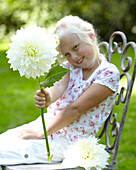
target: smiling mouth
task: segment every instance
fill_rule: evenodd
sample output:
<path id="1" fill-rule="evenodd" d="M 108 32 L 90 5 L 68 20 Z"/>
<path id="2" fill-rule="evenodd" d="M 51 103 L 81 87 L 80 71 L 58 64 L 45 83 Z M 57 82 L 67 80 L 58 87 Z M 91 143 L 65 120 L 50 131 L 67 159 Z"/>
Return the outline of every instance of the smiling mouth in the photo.
<path id="1" fill-rule="evenodd" d="M 83 57 L 77 61 L 77 64 L 82 64 L 82 63 L 84 59 L 84 57 Z"/>

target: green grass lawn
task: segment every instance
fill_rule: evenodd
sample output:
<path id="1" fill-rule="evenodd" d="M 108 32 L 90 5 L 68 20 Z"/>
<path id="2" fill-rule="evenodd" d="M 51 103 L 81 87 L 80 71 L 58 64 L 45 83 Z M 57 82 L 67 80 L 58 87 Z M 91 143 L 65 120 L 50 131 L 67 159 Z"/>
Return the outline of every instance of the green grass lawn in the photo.
<path id="1" fill-rule="evenodd" d="M 33 120 L 40 115 L 40 110 L 36 109 L 35 105 L 34 104 L 34 97 L 35 91 L 39 88 L 38 81 L 36 80 L 31 79 L 27 79 L 24 77 L 20 77 L 19 72 L 17 71 L 13 71 L 10 67 L 7 60 L 5 50 L 3 45 L 3 49 L 0 50 L 0 133 L 10 128 L 21 125 L 28 122 Z"/>
<path id="2" fill-rule="evenodd" d="M 4 44 L 0 43 L 0 133 L 1 133 L 10 128 L 12 128 L 29 122 L 37 118 L 40 114 L 40 110 L 36 109 L 34 103 L 34 96 L 35 92 L 39 87 L 38 82 L 35 80 L 31 79 L 27 79 L 24 77 L 20 77 L 18 71 L 13 71 L 8 63 L 8 61 L 6 57 L 6 53 L 5 53 L 8 47 L 7 44 Z M 136 135 L 135 131 L 136 117 L 136 85 L 134 85 L 133 92 L 128 110 L 127 116 L 121 139 L 121 141 L 117 158 L 117 169 L 122 170 L 134 170 L 136 166 Z M 115 112 L 119 113 L 118 114 L 118 117 L 120 120 L 121 116 L 121 111 L 123 106 L 115 108 Z M 117 65 L 119 65 L 119 57 L 117 56 L 113 59 L 112 63 L 113 62 Z M 132 54 L 132 52 L 130 49 L 129 53 Z"/>

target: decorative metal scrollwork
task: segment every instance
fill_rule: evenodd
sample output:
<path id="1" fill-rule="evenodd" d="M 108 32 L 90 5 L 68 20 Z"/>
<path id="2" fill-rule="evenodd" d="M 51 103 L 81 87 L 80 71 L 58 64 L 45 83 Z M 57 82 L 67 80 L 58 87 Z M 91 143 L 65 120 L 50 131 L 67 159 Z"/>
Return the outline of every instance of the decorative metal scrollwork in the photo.
<path id="1" fill-rule="evenodd" d="M 127 88 L 123 86 L 121 87 L 120 92 L 121 93 L 117 93 L 118 99 L 115 103 L 117 104 L 115 105 L 119 105 L 120 102 L 123 103 L 127 102 L 126 101 L 130 86 L 131 81 L 129 73 L 122 73 L 120 76 L 120 80 L 124 77 L 125 77 L 127 81 L 126 86 L 127 84 Z M 126 94 L 123 93 L 126 92 Z"/>
<path id="2" fill-rule="evenodd" d="M 119 128 L 119 123 L 117 121 L 117 115 L 115 112 L 114 114 L 110 114 L 106 127 L 105 132 L 105 137 L 107 148 L 106 149 L 109 153 L 113 153 L 113 150 L 115 145 L 116 139 L 117 134 L 118 136 Z M 112 145 L 110 145 L 109 138 L 109 125 L 112 125 L 111 133 L 111 137 L 115 137 L 115 139 Z M 114 118 L 112 122 L 112 116 Z"/>
<path id="3" fill-rule="evenodd" d="M 113 154 L 113 150 L 115 146 L 116 141 L 116 137 L 118 134 L 120 125 L 119 124 L 117 121 L 117 115 L 116 113 L 112 114 L 112 110 L 110 114 L 110 115 L 107 119 L 105 123 L 102 131 L 100 135 L 99 134 L 99 138 L 101 138 L 105 132 L 105 137 L 106 145 L 107 147 L 105 148 L 107 151 L 108 152 L 112 154 Z M 112 126 L 111 131 L 111 137 L 115 137 L 115 139 L 112 145 L 110 145 L 109 138 L 110 138 L 109 133 L 109 125 L 110 125 Z"/>
<path id="4" fill-rule="evenodd" d="M 117 31 L 112 34 L 109 41 L 109 43 L 106 42 L 102 42 L 99 44 L 99 48 L 105 47 L 106 48 L 107 56 L 107 59 L 110 62 L 111 61 L 112 54 L 118 53 L 121 57 L 120 57 L 120 69 L 122 71 L 122 73 L 120 73 L 120 80 L 121 80 L 125 78 L 125 88 L 123 84 L 122 87 L 120 87 L 120 92 L 117 93 L 117 95 L 116 95 L 116 101 L 115 101 L 115 105 L 119 105 L 119 103 L 121 103 L 124 104 L 124 109 L 123 110 L 121 121 L 120 124 L 117 122 L 117 113 L 113 113 L 113 108 L 109 116 L 106 121 L 101 132 L 98 138 L 101 138 L 104 135 L 105 132 L 106 149 L 108 152 L 113 154 L 113 160 L 115 162 L 118 148 L 118 149 L 120 138 L 125 120 L 130 97 L 132 91 L 133 83 L 134 83 L 135 75 L 136 75 L 136 44 L 134 42 L 129 42 L 128 44 L 127 41 L 125 34 L 119 31 Z M 126 54 L 129 48 L 129 47 L 132 47 L 134 51 L 134 62 L 132 62 L 132 58 L 131 57 L 126 57 Z M 120 43 L 114 42 L 114 40 L 116 36 L 120 36 L 121 37 L 122 43 Z M 110 137 L 113 137 L 114 139 L 111 146 L 109 141 Z M 131 67 L 132 67 L 132 73 L 130 77 L 130 73 L 127 72 L 130 70 Z M 108 132 L 111 130 L 111 133 Z M 132 63 L 133 63 L 133 67 L 132 67 Z M 111 128 L 108 127 L 111 126 Z"/>
<path id="5" fill-rule="evenodd" d="M 113 33 L 110 38 L 109 43 L 109 51 L 110 53 L 114 53 L 118 52 L 118 54 L 122 54 L 121 45 L 123 45 L 122 49 L 123 48 L 126 46 L 127 40 L 125 34 L 119 31 L 117 31 Z M 118 42 L 113 42 L 114 38 L 118 35 L 122 38 L 122 44 L 121 42 L 117 43 Z M 114 45 L 114 50 L 113 47 L 113 43 Z"/>

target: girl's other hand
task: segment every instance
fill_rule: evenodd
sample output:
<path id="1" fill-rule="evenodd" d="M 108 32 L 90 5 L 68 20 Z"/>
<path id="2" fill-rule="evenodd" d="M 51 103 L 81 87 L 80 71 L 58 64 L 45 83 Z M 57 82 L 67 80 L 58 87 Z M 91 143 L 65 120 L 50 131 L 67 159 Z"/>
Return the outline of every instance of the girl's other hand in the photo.
<path id="1" fill-rule="evenodd" d="M 40 139 L 44 138 L 44 134 L 43 130 L 36 130 L 38 131 L 31 129 L 24 129 L 20 131 L 19 134 L 19 138 L 22 139 Z"/>
<path id="2" fill-rule="evenodd" d="M 51 101 L 51 99 L 50 95 L 48 91 L 42 88 L 41 89 L 36 91 L 36 93 L 34 97 L 35 101 L 35 104 L 36 108 L 41 109 L 42 108 L 46 108 L 50 105 Z"/>

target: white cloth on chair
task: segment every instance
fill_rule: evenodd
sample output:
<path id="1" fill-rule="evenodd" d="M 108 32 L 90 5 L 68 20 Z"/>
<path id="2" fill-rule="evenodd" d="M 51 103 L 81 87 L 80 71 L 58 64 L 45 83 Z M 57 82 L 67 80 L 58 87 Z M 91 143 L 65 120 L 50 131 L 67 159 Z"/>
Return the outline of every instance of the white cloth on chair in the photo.
<path id="1" fill-rule="evenodd" d="M 30 128 L 37 129 L 41 127 L 38 125 L 42 125 L 41 121 L 41 117 L 38 118 L 38 119 L 30 123 L 7 131 L 0 135 L 0 165 L 5 165 L 20 164 L 27 163 L 25 164 L 38 163 L 47 163 L 47 153 L 46 148 L 45 139 L 20 139 L 18 136 L 19 131 L 22 129 L 26 128 Z M 62 157 L 63 150 L 70 142 L 65 138 L 61 137 L 57 139 L 52 140 L 51 136 L 48 137 L 50 149 L 51 153 L 53 156 L 52 162 L 56 161 L 54 162 L 62 161 L 63 155 Z M 52 148 L 56 148 L 55 150 Z M 63 147 L 62 146 L 63 143 Z"/>

